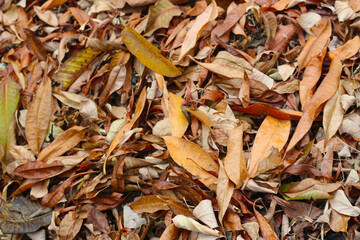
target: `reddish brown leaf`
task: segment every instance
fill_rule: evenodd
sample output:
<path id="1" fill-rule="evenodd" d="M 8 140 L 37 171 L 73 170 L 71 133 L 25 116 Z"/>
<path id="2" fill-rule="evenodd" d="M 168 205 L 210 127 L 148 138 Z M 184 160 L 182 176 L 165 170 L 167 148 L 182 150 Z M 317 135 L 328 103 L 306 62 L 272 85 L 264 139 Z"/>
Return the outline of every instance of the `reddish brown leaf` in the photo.
<path id="1" fill-rule="evenodd" d="M 64 166 L 61 162 L 57 161 L 55 161 L 49 164 L 44 162 L 35 161 L 31 161 L 29 162 L 21 165 L 15 169 L 13 173 L 18 176 L 29 179 L 41 179 L 50 177 L 57 174 L 57 173 L 61 172 L 64 167 Z"/>

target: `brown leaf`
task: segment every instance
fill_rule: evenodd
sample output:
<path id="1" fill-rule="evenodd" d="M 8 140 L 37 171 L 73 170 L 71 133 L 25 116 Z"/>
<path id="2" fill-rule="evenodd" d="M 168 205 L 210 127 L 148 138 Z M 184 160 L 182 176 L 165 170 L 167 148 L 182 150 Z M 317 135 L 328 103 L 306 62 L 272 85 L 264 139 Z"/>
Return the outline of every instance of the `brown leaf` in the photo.
<path id="1" fill-rule="evenodd" d="M 55 175 L 63 170 L 64 166 L 61 162 L 57 161 L 48 164 L 48 163 L 36 161 L 28 161 L 30 162 L 21 165 L 16 168 L 13 173 L 18 176 L 23 178 L 32 179 L 41 179 L 50 177 Z"/>
<path id="2" fill-rule="evenodd" d="M 59 226 L 59 239 L 61 240 L 65 240 L 74 239 L 75 237 L 79 232 L 82 226 L 83 220 L 82 218 L 78 217 L 76 213 L 73 211 L 69 211 L 62 220 Z"/>
<path id="3" fill-rule="evenodd" d="M 168 210 L 169 208 L 167 204 L 164 200 L 179 202 L 179 200 L 175 198 L 162 195 L 146 195 L 148 196 L 144 196 L 130 204 L 130 208 L 135 212 L 140 213 L 152 213 L 156 212 L 160 210 Z"/>
<path id="4" fill-rule="evenodd" d="M 41 151 L 38 156 L 38 161 L 46 161 L 51 158 L 60 156 L 77 145 L 84 138 L 85 134 L 85 128 L 80 126 L 74 126 L 62 133 L 48 146 Z"/>
<path id="5" fill-rule="evenodd" d="M 24 30 L 26 34 L 26 45 L 29 50 L 30 51 L 38 58 L 43 61 L 45 61 L 47 56 L 47 53 L 45 48 L 43 44 L 36 35 L 35 33 L 28 29 L 24 29 Z"/>
<path id="6" fill-rule="evenodd" d="M 52 89 L 51 82 L 48 78 L 45 78 L 42 84 L 38 90 L 35 98 L 30 107 L 26 116 L 25 133 L 29 146 L 34 153 L 38 154 L 40 150 L 44 140 L 47 134 L 49 126 L 51 114 L 52 114 L 52 97 L 51 93 Z"/>

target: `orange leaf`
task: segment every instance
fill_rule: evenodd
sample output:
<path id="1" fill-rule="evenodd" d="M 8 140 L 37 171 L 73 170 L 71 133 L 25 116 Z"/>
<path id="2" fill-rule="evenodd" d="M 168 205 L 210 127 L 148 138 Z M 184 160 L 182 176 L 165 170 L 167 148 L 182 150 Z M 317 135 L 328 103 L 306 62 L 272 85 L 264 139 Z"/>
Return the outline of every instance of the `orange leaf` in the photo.
<path id="1" fill-rule="evenodd" d="M 201 35 L 205 28 L 207 24 L 211 21 L 216 19 L 218 15 L 218 11 L 216 3 L 214 0 L 212 0 L 211 4 L 195 19 L 195 21 L 193 25 L 187 33 L 182 45 L 180 52 L 179 60 L 183 59 L 192 48 L 195 47 L 197 41 Z"/>
<path id="2" fill-rule="evenodd" d="M 281 120 L 274 118 L 270 116 L 267 116 L 261 125 L 256 135 L 251 153 L 249 165 L 248 170 L 249 178 L 253 177 L 258 167 L 259 162 L 265 158 L 267 152 L 273 147 L 278 149 L 279 151 L 283 148 L 287 141 L 289 136 L 291 124 L 290 120 Z"/>
<path id="3" fill-rule="evenodd" d="M 207 171 L 218 173 L 219 169 L 218 165 L 206 151 L 196 144 L 190 141 L 176 137 L 171 136 L 167 136 L 163 137 L 167 146 L 169 152 L 172 158 L 176 163 L 184 168 L 193 175 L 199 178 L 200 181 L 205 185 L 210 188 L 214 188 L 218 179 L 211 174 Z"/>
<path id="4" fill-rule="evenodd" d="M 41 6 L 41 10 L 47 10 L 55 7 L 60 6 L 66 3 L 69 0 L 48 0 Z"/>
<path id="5" fill-rule="evenodd" d="M 262 215 L 255 209 L 255 204 L 254 206 L 254 213 L 257 220 L 259 224 L 260 229 L 262 236 L 264 239 L 265 240 L 279 240 L 279 239 L 276 234 L 273 230 L 270 225 Z"/>
<path id="6" fill-rule="evenodd" d="M 178 76 L 182 74 L 180 70 L 170 61 L 163 56 L 160 52 L 158 48 L 149 42 L 142 36 L 130 27 L 126 25 L 121 34 L 121 35 L 126 46 L 131 53 L 137 57 L 140 62 L 150 69 L 162 75 L 170 77 L 174 77 Z"/>
<path id="7" fill-rule="evenodd" d="M 334 95 L 338 87 L 342 70 L 342 65 L 339 59 L 336 58 L 332 60 L 329 71 L 325 78 L 323 80 L 321 84 L 318 88 L 305 111 L 298 124 L 288 146 L 286 152 L 293 148 L 298 143 L 311 127 L 312 123 L 319 113 L 321 112 L 323 104 Z"/>
<path id="8" fill-rule="evenodd" d="M 45 80 L 37 92 L 35 100 L 31 104 L 26 117 L 25 132 L 26 138 L 30 148 L 34 153 L 38 154 L 45 138 L 47 134 L 51 116 L 52 112 L 52 97 L 51 90 L 52 92 L 51 81 L 46 77 Z"/>
<path id="9" fill-rule="evenodd" d="M 324 18 L 318 22 L 318 28 L 312 31 L 314 32 L 316 36 L 310 36 L 307 41 L 303 49 L 299 55 L 298 57 L 298 61 L 300 68 L 301 69 L 305 67 L 310 63 L 313 58 L 315 58 L 321 54 L 324 48 L 328 44 L 330 37 L 332 33 L 331 24 L 329 20 L 330 19 Z"/>
<path id="10" fill-rule="evenodd" d="M 348 41 L 343 45 L 337 48 L 336 50 L 329 52 L 329 55 L 331 59 L 337 58 L 340 60 L 344 60 L 349 58 L 357 54 L 360 48 L 360 38 L 359 36 L 355 36 L 354 38 Z"/>
<path id="11" fill-rule="evenodd" d="M 172 136 L 173 136 L 181 138 L 187 130 L 189 122 L 188 121 L 184 113 L 183 112 L 181 106 L 184 101 L 185 100 L 180 97 L 172 93 L 169 93 L 169 113 L 170 125 Z"/>
<path id="12" fill-rule="evenodd" d="M 246 162 L 243 149 L 243 125 L 240 126 L 233 129 L 229 130 L 229 138 L 227 148 L 227 153 L 224 159 L 224 167 L 227 174 L 232 182 L 236 184 L 236 188 L 239 188 L 241 186 L 247 175 L 247 169 Z"/>
<path id="13" fill-rule="evenodd" d="M 73 126 L 62 133 L 48 146 L 41 151 L 38 156 L 38 161 L 46 161 L 51 158 L 60 156 L 77 145 L 84 138 L 85 134 L 85 128 L 80 126 Z"/>
<path id="14" fill-rule="evenodd" d="M 117 147 L 125 133 L 131 130 L 131 129 L 137 120 L 140 116 L 142 112 L 146 102 L 146 88 L 143 88 L 143 89 L 138 99 L 138 101 L 135 108 L 135 112 L 133 118 L 120 129 L 111 143 L 106 155 L 103 167 L 103 171 L 105 175 L 106 173 L 106 163 L 109 156 L 113 150 Z"/>
<path id="15" fill-rule="evenodd" d="M 312 59 L 306 68 L 304 72 L 303 78 L 300 82 L 300 86 L 299 93 L 300 101 L 302 105 L 302 109 L 305 111 L 306 107 L 307 109 L 308 104 L 313 96 L 317 82 L 318 82 L 321 76 L 322 71 L 322 67 L 323 61 L 325 57 L 328 44 L 326 44 L 322 50 L 322 52 L 317 56 Z"/>
<path id="16" fill-rule="evenodd" d="M 70 10 L 75 19 L 79 22 L 80 25 L 82 25 L 89 21 L 90 18 L 88 14 L 84 11 L 74 7 L 70 7 Z"/>
<path id="17" fill-rule="evenodd" d="M 167 204 L 164 200 L 168 200 L 172 201 L 179 202 L 179 200 L 175 198 L 166 196 L 156 195 L 147 195 L 149 196 L 144 196 L 130 204 L 130 208 L 135 212 L 140 213 L 153 213 L 160 210 L 168 210 L 169 208 Z"/>

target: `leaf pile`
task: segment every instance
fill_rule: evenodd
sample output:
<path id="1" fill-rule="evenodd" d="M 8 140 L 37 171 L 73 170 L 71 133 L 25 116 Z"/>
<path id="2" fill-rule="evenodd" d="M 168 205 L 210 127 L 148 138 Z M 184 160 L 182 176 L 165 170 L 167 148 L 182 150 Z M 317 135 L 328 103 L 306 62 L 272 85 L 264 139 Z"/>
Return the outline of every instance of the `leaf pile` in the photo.
<path id="1" fill-rule="evenodd" d="M 360 129 L 360 4 L 358 0 L 247 0 L 226 1 L 214 0 L 119 0 L 69 1 L 65 0 L 29 1 L 6 1 L 0 1 L 0 97 L 1 229 L 8 237 L 40 239 L 199 239 L 359 239 L 360 213 L 359 153 Z"/>

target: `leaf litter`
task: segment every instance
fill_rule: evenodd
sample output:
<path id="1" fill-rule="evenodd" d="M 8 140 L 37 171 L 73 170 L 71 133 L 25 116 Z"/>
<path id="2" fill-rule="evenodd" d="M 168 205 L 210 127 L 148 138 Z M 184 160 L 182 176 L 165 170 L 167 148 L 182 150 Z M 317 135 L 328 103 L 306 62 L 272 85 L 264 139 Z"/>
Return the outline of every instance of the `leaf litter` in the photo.
<path id="1" fill-rule="evenodd" d="M 204 1 L 174 0 L 82 1 L 49 0 L 40 2 L 0 1 L 0 55 L 0 156 L 1 160 L 0 231 L 10 239 L 190 239 L 360 239 L 360 194 L 359 171 L 360 111 L 360 52 L 360 3 L 356 0 L 309 1 L 275 0 Z"/>

